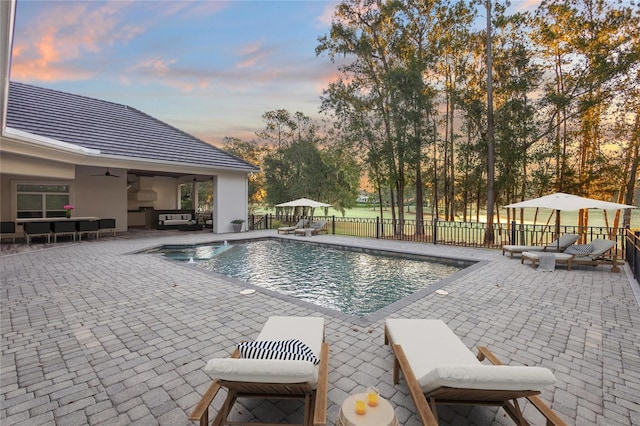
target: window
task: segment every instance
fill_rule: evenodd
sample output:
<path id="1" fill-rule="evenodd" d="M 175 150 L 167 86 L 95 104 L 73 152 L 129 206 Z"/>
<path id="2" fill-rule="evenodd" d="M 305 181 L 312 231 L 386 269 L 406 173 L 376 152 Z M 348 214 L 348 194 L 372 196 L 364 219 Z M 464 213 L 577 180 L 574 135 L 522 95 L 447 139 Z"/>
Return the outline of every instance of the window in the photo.
<path id="1" fill-rule="evenodd" d="M 70 197 L 69 192 L 69 185 L 63 184 L 17 184 L 17 218 L 36 218 L 65 217 L 64 205 L 69 204 Z"/>

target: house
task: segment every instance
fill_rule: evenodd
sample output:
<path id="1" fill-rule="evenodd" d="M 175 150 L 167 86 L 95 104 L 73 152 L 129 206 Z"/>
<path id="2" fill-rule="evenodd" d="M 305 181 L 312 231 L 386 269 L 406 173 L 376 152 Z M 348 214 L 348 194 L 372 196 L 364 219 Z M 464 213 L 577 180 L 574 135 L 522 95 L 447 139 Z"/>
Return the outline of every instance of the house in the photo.
<path id="1" fill-rule="evenodd" d="M 0 217 L 2 221 L 14 221 L 19 218 L 60 216 L 62 203 L 75 205 L 74 215 L 116 219 L 117 231 L 126 231 L 129 226 L 144 224 L 144 212 L 180 210 L 181 186 L 209 180 L 213 182 L 213 205 L 206 210 L 212 210 L 213 232 L 228 232 L 232 230 L 231 219 L 247 218 L 248 175 L 260 169 L 170 125 L 129 106 L 17 82 L 10 82 L 11 51 L 16 0 L 0 1 L 0 193 Z"/>

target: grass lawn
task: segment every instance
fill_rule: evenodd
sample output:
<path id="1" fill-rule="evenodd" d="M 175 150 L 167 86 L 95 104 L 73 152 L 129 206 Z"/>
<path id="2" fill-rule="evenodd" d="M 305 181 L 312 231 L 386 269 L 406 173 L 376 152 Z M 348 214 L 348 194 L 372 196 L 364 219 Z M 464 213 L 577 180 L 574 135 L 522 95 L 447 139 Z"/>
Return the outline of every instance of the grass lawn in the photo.
<path id="1" fill-rule="evenodd" d="M 535 219 L 536 210 L 532 208 L 524 209 L 526 223 L 535 223 L 539 225 L 544 225 L 549 221 L 550 226 L 554 226 L 555 222 L 554 212 L 547 209 L 541 209 Z M 361 218 L 375 218 L 380 216 L 379 209 L 370 207 L 356 207 L 346 211 L 344 217 Z M 606 222 L 603 211 L 593 209 L 589 211 L 589 226 L 596 227 L 604 227 Z M 561 212 L 561 224 L 569 226 L 573 225 L 577 225 L 577 218 L 578 212 L 570 211 Z M 631 226 L 632 229 L 640 229 L 640 209 L 635 209 L 632 211 Z M 275 214 L 275 209 L 261 208 L 254 211 L 254 214 Z M 415 219 L 414 207 L 411 205 L 410 212 L 405 211 L 405 219 Z M 330 207 L 328 211 L 328 216 L 342 217 L 342 213 Z M 612 226 L 616 211 L 608 211 L 608 225 Z M 500 212 L 499 223 L 505 223 L 507 219 L 506 212 L 503 208 Z M 389 209 L 384 209 L 384 219 L 391 219 L 391 214 Z M 429 208 L 425 208 L 425 219 L 431 219 L 431 212 Z M 324 215 L 324 209 L 316 209 L 314 215 Z M 481 211 L 480 221 L 485 221 L 484 211 Z M 475 215 L 468 220 L 475 221 Z M 462 221 L 462 215 L 455 219 Z M 519 221 L 519 212 L 517 212 L 517 221 Z M 622 213 L 621 211 L 620 224 L 622 220 Z"/>

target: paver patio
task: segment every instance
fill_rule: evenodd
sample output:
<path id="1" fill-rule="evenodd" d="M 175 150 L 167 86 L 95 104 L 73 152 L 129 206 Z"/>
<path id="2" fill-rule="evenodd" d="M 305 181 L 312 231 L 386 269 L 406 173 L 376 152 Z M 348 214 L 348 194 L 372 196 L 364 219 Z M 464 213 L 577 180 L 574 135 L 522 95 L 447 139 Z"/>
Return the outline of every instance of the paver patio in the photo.
<path id="1" fill-rule="evenodd" d="M 261 289 L 249 296 L 238 294 L 248 285 L 213 274 L 194 265 L 170 261 L 159 255 L 135 255 L 130 253 L 161 244 L 202 242 L 237 238 L 276 237 L 276 230 L 218 235 L 204 232 L 155 234 L 144 238 L 113 238 L 54 245 L 49 248 L 1 256 L 1 316 L 0 423 L 4 425 L 95 425 L 99 424 L 188 425 L 188 414 L 212 380 L 202 369 L 209 358 L 229 355 L 237 341 L 255 338 L 270 315 L 318 315 L 326 318 L 326 340 L 331 344 L 328 423 L 335 423 L 341 403 L 349 394 L 368 385 L 379 385 L 382 396 L 390 400 L 402 425 L 419 425 L 405 382 L 392 384 L 392 352 L 383 343 L 383 319 L 389 317 L 442 318 L 470 349 L 484 344 L 507 363 L 545 366 L 553 371 L 558 381 L 541 395 L 570 425 L 640 425 L 640 290 L 627 269 L 617 275 L 604 266 L 568 271 L 560 265 L 553 273 L 538 272 L 514 259 L 499 255 L 501 251 L 323 235 L 311 237 L 314 242 L 329 242 L 480 261 L 468 271 L 460 273 L 438 284 L 450 294 L 443 296 L 426 291 L 361 320 Z M 296 401 L 266 402 L 247 401 L 234 409 L 236 420 L 301 421 L 303 405 Z M 438 407 L 441 425 L 475 425 L 512 424 L 504 412 L 494 407 Z M 524 415 L 535 424 L 545 424 L 534 408 L 527 404 Z M 306 237 L 278 236 L 300 240 Z"/>

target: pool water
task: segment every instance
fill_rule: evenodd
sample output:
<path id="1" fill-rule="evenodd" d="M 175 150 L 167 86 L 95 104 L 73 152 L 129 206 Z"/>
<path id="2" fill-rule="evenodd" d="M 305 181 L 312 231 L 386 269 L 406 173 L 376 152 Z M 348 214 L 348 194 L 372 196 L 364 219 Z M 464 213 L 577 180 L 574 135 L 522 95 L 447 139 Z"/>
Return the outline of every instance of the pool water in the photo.
<path id="1" fill-rule="evenodd" d="M 208 260 L 232 247 L 226 244 L 222 245 L 189 245 L 166 245 L 156 248 L 144 251 L 143 253 L 161 253 L 165 256 L 175 260 L 197 261 L 202 260 Z"/>
<path id="2" fill-rule="evenodd" d="M 363 316 L 374 312 L 438 281 L 462 269 L 462 266 L 410 258 L 350 250 L 323 245 L 277 240 L 261 240 L 248 242 L 233 242 L 229 247 L 206 260 L 196 262 L 200 266 L 223 275 L 239 279 L 250 284 L 295 297 L 320 306 L 356 316 Z"/>

